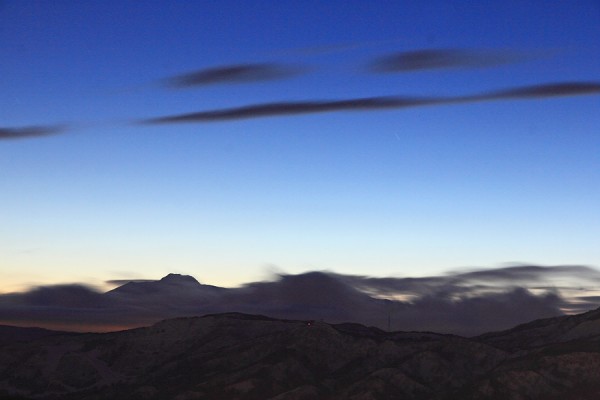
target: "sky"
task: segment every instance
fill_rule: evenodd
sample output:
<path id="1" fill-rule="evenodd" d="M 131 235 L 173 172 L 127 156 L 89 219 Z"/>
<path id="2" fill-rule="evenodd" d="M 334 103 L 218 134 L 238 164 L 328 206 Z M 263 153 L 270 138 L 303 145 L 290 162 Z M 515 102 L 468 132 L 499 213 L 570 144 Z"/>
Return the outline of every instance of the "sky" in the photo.
<path id="1" fill-rule="evenodd" d="M 569 2 L 526 1 L 424 2 L 362 1 L 144 1 L 0 1 L 0 294 L 36 286 L 77 281 L 99 286 L 112 279 L 157 279 L 171 272 L 193 275 L 202 283 L 231 287 L 265 279 L 273 272 L 333 271 L 340 274 L 380 277 L 426 277 L 456 270 L 498 268 L 516 262 L 543 265 L 600 266 L 600 44 L 600 3 L 596 0 Z"/>

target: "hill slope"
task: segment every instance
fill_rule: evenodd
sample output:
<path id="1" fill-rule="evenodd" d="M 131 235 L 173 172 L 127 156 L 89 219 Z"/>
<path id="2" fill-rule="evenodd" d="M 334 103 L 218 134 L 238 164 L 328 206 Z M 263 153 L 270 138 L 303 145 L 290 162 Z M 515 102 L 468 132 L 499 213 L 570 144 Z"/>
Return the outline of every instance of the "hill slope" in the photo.
<path id="1" fill-rule="evenodd" d="M 567 340 L 563 334 L 557 342 L 546 338 L 544 344 L 532 348 L 508 342 L 521 340 L 515 330 L 469 339 L 456 336 L 414 332 L 386 332 L 356 324 L 332 325 L 320 322 L 285 320 L 235 313 L 228 313 L 195 318 L 181 318 L 163 321 L 151 327 L 111 333 L 45 337 L 26 343 L 13 343 L 0 347 L 0 389 L 5 394 L 44 399 L 300 399 L 541 399 L 596 399 L 600 393 L 600 347 L 594 334 Z M 571 316 L 538 322 L 547 333 L 553 329 L 561 330 Z M 586 317 L 585 322 L 594 319 L 594 314 Z"/>

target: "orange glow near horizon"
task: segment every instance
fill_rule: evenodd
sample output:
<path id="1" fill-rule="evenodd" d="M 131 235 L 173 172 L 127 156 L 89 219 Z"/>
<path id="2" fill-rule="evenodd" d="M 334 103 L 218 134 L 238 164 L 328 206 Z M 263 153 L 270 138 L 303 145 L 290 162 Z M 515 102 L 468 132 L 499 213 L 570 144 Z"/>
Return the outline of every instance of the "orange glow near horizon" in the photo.
<path id="1" fill-rule="evenodd" d="M 4 325 L 16 327 L 29 328 L 41 328 L 56 331 L 83 333 L 106 333 L 133 329 L 138 328 L 151 326 L 155 322 L 151 322 L 144 324 L 133 324 L 129 325 L 119 324 L 84 324 L 42 321 L 22 321 L 0 320 L 0 325 Z"/>

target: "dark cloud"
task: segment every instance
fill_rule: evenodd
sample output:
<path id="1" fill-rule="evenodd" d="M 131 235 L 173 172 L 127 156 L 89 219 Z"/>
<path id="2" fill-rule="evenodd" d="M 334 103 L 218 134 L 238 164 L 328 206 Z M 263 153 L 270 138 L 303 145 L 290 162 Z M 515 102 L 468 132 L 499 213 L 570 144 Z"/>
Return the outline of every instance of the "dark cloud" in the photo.
<path id="1" fill-rule="evenodd" d="M 166 79 L 167 86 L 174 88 L 185 88 L 208 85 L 232 83 L 245 83 L 289 78 L 297 75 L 302 72 L 302 68 L 284 65 L 263 63 L 265 64 L 241 64 L 222 66 L 204 69 Z"/>
<path id="2" fill-rule="evenodd" d="M 182 114 L 138 121 L 142 124 L 198 123 L 225 121 L 254 118 L 344 111 L 364 111 L 390 109 L 437 105 L 467 103 L 486 101 L 510 99 L 523 99 L 594 94 L 600 93 L 600 82 L 565 82 L 519 87 L 505 90 L 467 96 L 445 97 L 378 97 L 323 101 L 276 102 Z"/>
<path id="3" fill-rule="evenodd" d="M 439 276 L 415 278 L 398 278 L 388 277 L 384 278 L 350 275 L 340 275 L 339 278 L 354 287 L 377 296 L 391 296 L 398 294 L 414 297 L 433 296 L 438 297 L 467 296 L 475 296 L 482 293 L 498 292 L 504 290 L 508 287 L 526 287 L 532 289 L 551 291 L 559 289 L 550 283 L 567 281 L 572 286 L 563 286 L 561 290 L 589 290 L 581 288 L 581 283 L 588 283 L 594 286 L 600 283 L 600 271 L 587 266 L 549 266 L 521 265 L 501 268 L 454 272 Z M 547 284 L 541 286 L 542 282 Z"/>
<path id="4" fill-rule="evenodd" d="M 5 139 L 16 139 L 34 137 L 53 135 L 63 133 L 68 129 L 63 126 L 27 126 L 29 127 L 12 128 L 4 127 L 0 127 L 0 140 Z"/>
<path id="5" fill-rule="evenodd" d="M 450 68 L 460 68 L 489 67 L 519 61 L 524 58 L 513 53 L 496 51 L 481 51 L 458 49 L 424 49 L 422 50 L 399 52 L 381 57 L 375 60 L 369 67 L 371 71 L 388 73 L 393 72 L 409 72 L 433 69 Z"/>
<path id="6" fill-rule="evenodd" d="M 473 335 L 486 331 L 502 329 L 537 318 L 561 315 L 560 307 L 565 301 L 554 293 L 535 295 L 523 288 L 508 288 L 496 293 L 480 293 L 455 297 L 456 291 L 451 296 L 448 292 L 440 291 L 424 294 L 412 301 L 392 301 L 374 298 L 359 290 L 342 275 L 320 272 L 313 272 L 299 275 L 281 275 L 277 281 L 252 284 L 240 291 L 231 292 L 229 297 L 225 301 L 225 307 L 248 313 L 259 313 L 276 317 L 298 319 L 322 319 L 329 322 L 356 322 L 385 329 L 389 327 L 393 330 L 403 330 L 407 331 L 422 330 L 468 335 Z M 515 306 L 521 310 L 517 315 L 514 311 Z"/>
<path id="7" fill-rule="evenodd" d="M 66 285 L 44 286 L 34 288 L 23 294 L 21 301 L 23 305 L 33 306 L 54 307 L 76 307 L 91 308 L 106 307 L 110 305 L 110 300 L 93 289 L 84 285 L 74 284 Z"/>
<path id="8" fill-rule="evenodd" d="M 465 335 L 473 335 L 493 330 L 505 329 L 535 319 L 559 315 L 564 312 L 584 311 L 593 307 L 598 297 L 594 289 L 583 289 L 578 284 L 583 280 L 597 283 L 600 272 L 589 267 L 573 266 L 548 267 L 525 265 L 511 267 L 450 273 L 445 275 L 416 278 L 381 278 L 320 272 L 312 272 L 296 275 L 279 274 L 272 281 L 256 282 L 237 288 L 227 289 L 201 284 L 192 277 L 172 274 L 160 280 L 150 281 L 129 281 L 123 285 L 104 294 L 84 285 L 63 285 L 35 287 L 21 293 L 0 295 L 0 324 L 24 324 L 78 330 L 106 330 L 112 327 L 124 328 L 147 325 L 165 318 L 234 311 L 295 319 L 322 319 L 329 322 L 355 322 L 387 329 L 389 319 L 392 330 L 424 330 Z M 558 277 L 563 285 L 560 290 L 544 283 L 551 282 Z M 577 297 L 572 296 L 570 289 L 577 290 Z"/>
<path id="9" fill-rule="evenodd" d="M 584 301 L 592 303 L 596 305 L 600 305 L 600 296 L 598 295 L 594 296 L 585 296 L 577 297 L 577 300 L 580 301 Z"/>
<path id="10" fill-rule="evenodd" d="M 61 329 L 78 331 L 83 330 L 103 331 L 120 327 L 117 323 L 127 321 L 126 315 L 136 315 L 137 321 L 147 317 L 142 310 L 128 311 L 123 308 L 121 304 L 113 301 L 102 293 L 86 285 L 70 284 L 35 287 L 23 293 L 0 295 L 0 323 L 24 326 L 37 326 L 52 329 Z M 133 324 L 123 323 L 122 326 L 129 327 Z M 153 319 L 146 319 L 148 323 Z"/>
<path id="11" fill-rule="evenodd" d="M 315 113 L 341 111 L 357 111 L 398 108 L 421 106 L 445 102 L 446 99 L 407 97 L 375 97 L 371 98 L 364 98 L 329 101 L 278 102 L 253 105 L 209 111 L 205 111 L 150 119 L 141 122 L 145 124 L 159 124 L 189 122 L 211 122 L 253 118 Z"/>
<path id="12" fill-rule="evenodd" d="M 130 328 L 148 325 L 163 319 L 189 315 L 198 315 L 202 310 L 198 307 L 205 304 L 206 295 L 201 288 L 197 290 L 188 282 L 171 282 L 167 281 L 131 282 L 111 291 L 103 293 L 84 285 L 58 285 L 35 287 L 25 292 L 0 295 L 0 323 L 82 331 L 88 330 L 97 331 Z"/>
<path id="13" fill-rule="evenodd" d="M 526 289 L 518 287 L 511 290 L 490 294 L 485 294 L 469 297 L 463 297 L 459 300 L 435 296 L 428 296 L 417 300 L 409 307 L 397 310 L 392 316 L 396 321 L 395 326 L 410 326 L 411 330 L 439 331 L 470 336 L 486 331 L 495 331 L 500 330 L 537 319 L 562 315 L 561 308 L 565 301 L 556 293 L 548 293 L 541 295 L 535 295 Z"/>
<path id="14" fill-rule="evenodd" d="M 600 82 L 562 82 L 558 83 L 552 83 L 527 86 L 492 92 L 476 96 L 471 97 L 473 101 L 482 100 L 518 99 L 545 98 L 563 96 L 590 95 L 600 93 Z"/>
<path id="15" fill-rule="evenodd" d="M 264 314 L 282 318 L 301 319 L 322 319 L 334 322 L 341 322 L 357 320 L 364 320 L 364 316 L 377 310 L 382 311 L 383 301 L 372 298 L 340 280 L 337 276 L 322 272 L 309 272 L 304 274 L 294 275 L 279 275 L 275 281 L 252 283 L 240 289 L 231 291 L 223 299 L 224 308 L 249 313 Z"/>
<path id="16" fill-rule="evenodd" d="M 507 282 L 505 281 L 515 282 L 521 284 L 528 282 L 533 282 L 548 278 L 559 276 L 566 276 L 573 277 L 600 282 L 600 272 L 593 268 L 586 266 L 570 265 L 554 266 L 520 265 L 488 270 L 479 270 L 457 273 L 455 276 L 468 280 L 480 279 Z"/>

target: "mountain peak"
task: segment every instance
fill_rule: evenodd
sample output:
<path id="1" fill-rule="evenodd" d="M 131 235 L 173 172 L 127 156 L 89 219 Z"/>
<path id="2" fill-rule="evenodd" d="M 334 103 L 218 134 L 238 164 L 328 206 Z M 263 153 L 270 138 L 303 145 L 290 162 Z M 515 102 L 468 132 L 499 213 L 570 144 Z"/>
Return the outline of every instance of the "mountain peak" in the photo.
<path id="1" fill-rule="evenodd" d="M 169 274 L 162 278 L 160 281 L 166 283 L 188 283 L 201 284 L 192 276 L 173 273 L 169 273 Z"/>

